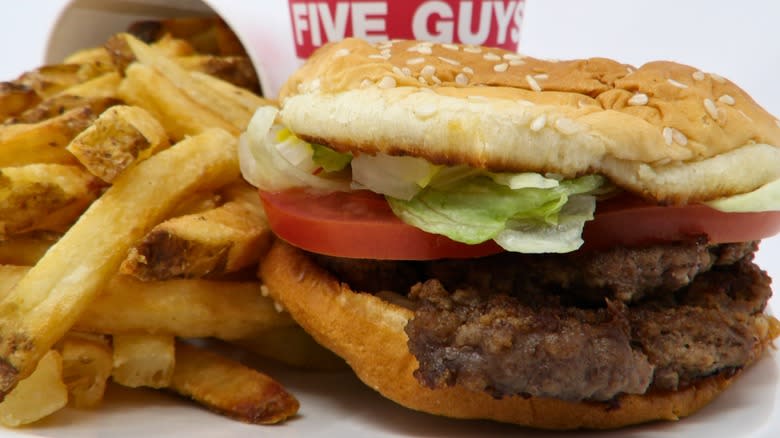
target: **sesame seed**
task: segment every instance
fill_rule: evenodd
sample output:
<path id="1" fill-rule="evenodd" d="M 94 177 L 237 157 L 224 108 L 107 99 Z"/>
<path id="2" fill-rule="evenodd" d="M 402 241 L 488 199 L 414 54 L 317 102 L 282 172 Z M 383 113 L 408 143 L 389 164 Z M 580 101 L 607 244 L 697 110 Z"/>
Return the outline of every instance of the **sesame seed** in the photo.
<path id="1" fill-rule="evenodd" d="M 523 56 L 523 55 L 518 54 L 514 53 L 508 53 L 503 55 L 503 59 L 508 61 L 513 60 L 522 60 Z"/>
<path id="2" fill-rule="evenodd" d="M 282 313 L 285 310 L 281 303 L 274 301 L 274 308 L 278 313 Z"/>
<path id="3" fill-rule="evenodd" d="M 438 59 L 444 62 L 452 65 L 459 66 L 460 64 L 460 62 L 459 61 L 444 57 L 439 56 Z"/>
<path id="4" fill-rule="evenodd" d="M 412 74 L 411 70 L 407 67 L 402 67 L 401 70 L 402 74 L 407 77 L 412 75 Z"/>
<path id="5" fill-rule="evenodd" d="M 463 73 L 458 73 L 455 78 L 456 85 L 457 84 L 463 86 L 467 85 L 469 81 L 468 77 Z"/>
<path id="6" fill-rule="evenodd" d="M 484 59 L 488 61 L 500 61 L 501 59 L 501 57 L 493 53 L 485 53 L 487 54 L 483 55 L 483 59 Z"/>
<path id="7" fill-rule="evenodd" d="M 428 41 L 423 41 L 418 43 L 418 45 L 422 47 L 432 47 L 434 44 L 434 42 Z"/>
<path id="8" fill-rule="evenodd" d="M 668 83 L 676 87 L 685 89 L 689 87 L 687 85 L 670 78 L 666 80 L 669 82 Z"/>
<path id="9" fill-rule="evenodd" d="M 445 43 L 440 45 L 442 46 L 442 47 L 448 50 L 457 51 L 459 50 L 459 47 L 455 44 Z"/>
<path id="10" fill-rule="evenodd" d="M 465 52 L 478 54 L 482 51 L 480 47 L 474 46 L 467 46 L 462 49 L 465 51 Z"/>
<path id="11" fill-rule="evenodd" d="M 627 101 L 628 105 L 634 106 L 638 106 L 645 105 L 648 103 L 649 99 L 647 95 L 643 93 L 636 93 Z"/>
<path id="12" fill-rule="evenodd" d="M 537 74 L 533 76 L 535 78 L 533 79 L 542 80 L 546 80 L 550 77 L 549 76 L 548 74 L 541 73 L 543 74 Z"/>
<path id="13" fill-rule="evenodd" d="M 432 54 L 432 50 L 430 46 L 421 46 L 417 48 L 417 52 L 419 53 L 428 55 Z"/>
<path id="14" fill-rule="evenodd" d="M 701 71 L 697 71 L 691 74 L 692 78 L 697 81 L 700 81 L 705 79 L 705 74 Z"/>
<path id="15" fill-rule="evenodd" d="M 707 98 L 705 98 L 703 102 L 704 106 L 704 107 L 707 112 L 713 119 L 717 120 L 719 115 L 717 106 L 715 104 L 711 99 Z"/>
<path id="16" fill-rule="evenodd" d="M 373 83 L 368 79 L 363 79 L 360 85 L 362 89 L 363 88 L 366 88 L 372 85 Z"/>
<path id="17" fill-rule="evenodd" d="M 380 54 L 372 54 L 367 57 L 373 59 L 378 59 L 385 60 L 389 59 L 389 55 L 387 56 Z"/>
<path id="18" fill-rule="evenodd" d="M 435 74 L 436 73 L 436 69 L 434 66 L 430 65 L 426 65 L 426 66 L 422 68 L 420 74 L 426 76 L 431 76 Z"/>
<path id="19" fill-rule="evenodd" d="M 509 66 L 507 63 L 502 63 L 494 66 L 493 69 L 496 72 L 506 72 Z"/>
<path id="20" fill-rule="evenodd" d="M 723 77 L 719 75 L 714 73 L 710 73 L 711 78 L 717 82 L 721 83 L 725 83 L 726 81 L 727 80 Z"/>
<path id="21" fill-rule="evenodd" d="M 542 91 L 542 89 L 536 80 L 530 75 L 526 75 L 526 77 L 525 78 L 528 84 L 531 89 L 538 92 Z"/>
<path id="22" fill-rule="evenodd" d="M 393 73 L 399 76 L 403 76 L 404 75 L 402 70 L 398 67 L 397 66 L 393 66 L 392 69 Z"/>
<path id="23" fill-rule="evenodd" d="M 509 61 L 510 66 L 519 66 L 525 64 L 525 63 L 526 62 L 521 59 L 513 59 Z"/>
<path id="24" fill-rule="evenodd" d="M 269 288 L 264 284 L 263 283 L 260 287 L 260 291 L 262 296 L 264 297 L 268 297 L 269 293 Z"/>
<path id="25" fill-rule="evenodd" d="M 381 50 L 388 49 L 389 49 L 393 46 L 394 42 L 392 41 L 386 41 L 382 43 L 378 45 L 377 44 L 377 48 Z"/>
<path id="26" fill-rule="evenodd" d="M 380 54 L 389 58 L 391 55 L 391 50 L 389 48 L 381 50 Z"/>
<path id="27" fill-rule="evenodd" d="M 573 120 L 565 117 L 561 117 L 555 121 L 555 127 L 562 133 L 566 135 L 571 135 L 579 132 L 581 128 L 580 125 Z"/>
<path id="28" fill-rule="evenodd" d="M 439 85 L 443 82 L 435 75 L 432 75 L 431 77 L 432 81 L 438 85 Z"/>
<path id="29" fill-rule="evenodd" d="M 428 85 L 427 81 L 426 80 L 423 76 L 419 76 L 418 79 L 419 82 L 424 85 Z"/>
<path id="30" fill-rule="evenodd" d="M 672 128 L 672 135 L 674 142 L 680 145 L 684 146 L 688 143 L 688 139 L 683 133 L 676 129 Z"/>
<path id="31" fill-rule="evenodd" d="M 385 89 L 393 88 L 397 86 L 397 83 L 395 79 L 391 76 L 384 76 L 378 84 L 379 87 Z"/>
<path id="32" fill-rule="evenodd" d="M 662 132 L 663 137 L 666 144 L 671 146 L 673 142 L 673 133 L 672 128 L 668 127 L 665 127 Z"/>
<path id="33" fill-rule="evenodd" d="M 409 65 L 413 65 L 420 64 L 426 61 L 425 60 L 425 59 L 421 57 L 417 57 L 415 58 L 411 58 L 406 61 L 406 64 Z"/>
<path id="34" fill-rule="evenodd" d="M 311 80 L 309 84 L 308 89 L 311 91 L 316 91 L 320 90 L 321 82 L 322 81 L 318 78 L 314 78 L 316 79 Z"/>
<path id="35" fill-rule="evenodd" d="M 350 50 L 347 48 L 341 48 L 334 53 L 334 57 L 338 58 L 346 56 L 350 54 Z"/>
<path id="36" fill-rule="evenodd" d="M 720 102 L 729 105 L 734 105 L 735 101 L 733 97 L 727 94 L 724 94 L 718 98 L 718 102 Z"/>
<path id="37" fill-rule="evenodd" d="M 468 74 L 474 74 L 474 70 L 470 67 L 466 66 L 462 68 L 462 71 Z"/>
<path id="38" fill-rule="evenodd" d="M 536 132 L 540 130 L 545 126 L 546 122 L 546 116 L 547 115 L 543 114 L 534 119 L 531 123 L 529 127 L 532 131 Z"/>

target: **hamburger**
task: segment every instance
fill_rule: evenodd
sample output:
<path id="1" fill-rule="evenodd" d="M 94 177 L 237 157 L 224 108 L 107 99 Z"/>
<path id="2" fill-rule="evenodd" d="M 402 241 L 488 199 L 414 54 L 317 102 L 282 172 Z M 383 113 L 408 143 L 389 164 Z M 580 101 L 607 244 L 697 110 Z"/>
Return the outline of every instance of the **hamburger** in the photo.
<path id="1" fill-rule="evenodd" d="M 270 225 L 279 238 L 261 264 L 259 273 L 270 294 L 319 342 L 346 360 L 363 383 L 407 408 L 451 417 L 488 419 L 547 429 L 610 428 L 687 416 L 711 401 L 765 353 L 780 330 L 780 323 L 764 311 L 771 292 L 769 277 L 752 262 L 759 241 L 780 231 L 780 123 L 735 84 L 719 76 L 672 62 L 651 62 L 638 68 L 601 58 L 564 61 L 540 60 L 493 48 L 414 41 L 369 42 L 351 38 L 319 49 L 282 87 L 279 107 L 259 108 L 239 144 L 243 176 L 258 187 Z"/>

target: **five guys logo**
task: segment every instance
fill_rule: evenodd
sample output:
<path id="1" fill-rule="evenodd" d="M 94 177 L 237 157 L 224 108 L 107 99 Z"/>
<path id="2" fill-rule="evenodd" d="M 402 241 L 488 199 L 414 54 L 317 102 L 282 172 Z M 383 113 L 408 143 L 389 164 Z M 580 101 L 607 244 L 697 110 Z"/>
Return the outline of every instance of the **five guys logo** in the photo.
<path id="1" fill-rule="evenodd" d="M 514 51 L 517 47 L 525 0 L 420 0 L 416 1 L 384 0 L 288 0 L 297 56 L 302 59 L 307 57 L 317 48 L 330 41 L 337 41 L 349 36 L 359 37 L 372 41 L 379 41 L 393 38 L 451 42 L 499 47 Z"/>

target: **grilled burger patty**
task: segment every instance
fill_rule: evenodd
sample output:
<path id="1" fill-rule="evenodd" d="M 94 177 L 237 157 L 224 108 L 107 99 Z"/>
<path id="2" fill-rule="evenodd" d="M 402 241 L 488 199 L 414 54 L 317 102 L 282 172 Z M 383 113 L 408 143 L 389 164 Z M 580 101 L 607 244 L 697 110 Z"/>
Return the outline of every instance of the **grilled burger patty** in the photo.
<path id="1" fill-rule="evenodd" d="M 762 312 L 771 293 L 769 277 L 752 263 L 755 243 L 714 245 L 694 241 L 635 249 L 617 248 L 602 252 L 553 255 L 502 254 L 475 261 L 396 262 L 392 261 L 356 261 L 315 255 L 317 262 L 356 290 L 378 293 L 415 309 L 415 316 L 406 326 L 410 350 L 420 363 L 415 378 L 430 388 L 458 385 L 498 397 L 515 394 L 572 400 L 609 400 L 622 393 L 642 394 L 652 390 L 676 390 L 687 386 L 706 376 L 737 371 L 760 356 L 766 346 L 760 341 L 773 322 Z"/>

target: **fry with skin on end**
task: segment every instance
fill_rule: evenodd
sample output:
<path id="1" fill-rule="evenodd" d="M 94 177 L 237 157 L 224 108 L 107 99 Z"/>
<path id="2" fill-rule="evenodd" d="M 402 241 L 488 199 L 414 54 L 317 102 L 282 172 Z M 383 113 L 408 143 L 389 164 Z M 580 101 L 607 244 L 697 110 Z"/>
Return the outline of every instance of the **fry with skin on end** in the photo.
<path id="1" fill-rule="evenodd" d="M 120 268 L 120 272 L 145 281 L 162 280 L 177 278 L 193 278 L 234 272 L 258 262 L 263 253 L 271 246 L 272 234 L 266 220 L 256 191 L 250 186 L 243 184 L 233 189 L 225 204 L 210 210 L 172 218 L 154 227 L 142 240 L 132 247 Z"/>
<path id="2" fill-rule="evenodd" d="M 51 230 L 56 231 L 72 224 L 97 196 L 101 185 L 97 179 L 77 166 L 70 166 L 55 164 L 31 164 L 23 166 L 0 168 L 0 239 L 6 239 L 10 236 L 36 230 Z"/>
<path id="3" fill-rule="evenodd" d="M 275 424 L 296 414 L 300 405 L 297 399 L 286 391 L 282 385 L 266 375 L 220 355 L 184 342 L 176 342 L 176 365 L 170 387 L 176 393 L 194 400 L 219 413 L 241 421 L 257 424 Z"/>
<path id="4" fill-rule="evenodd" d="M 164 217 L 181 200 L 194 191 L 216 188 L 239 178 L 235 138 L 224 131 L 214 129 L 183 141 L 139 164 L 121 175 L 22 279 L 0 303 L 0 366 L 0 394 L 4 395 L 11 391 L 19 380 L 31 374 L 40 358 L 71 328 L 78 318 L 115 274 L 129 247 Z"/>
<path id="5" fill-rule="evenodd" d="M 95 114 L 100 114 L 108 108 L 119 103 L 117 99 L 106 97 L 89 97 L 66 94 L 60 94 L 44 100 L 15 117 L 11 117 L 5 121 L 5 124 L 15 124 L 20 123 L 31 124 L 38 123 L 59 116 L 64 112 L 76 108 L 89 108 Z"/>
<path id="6" fill-rule="evenodd" d="M 106 336 L 69 332 L 58 344 L 58 349 L 62 357 L 63 371 L 63 381 L 68 389 L 69 403 L 78 408 L 95 408 L 102 402 L 108 378 L 112 375 L 112 348 Z"/>
<path id="7" fill-rule="evenodd" d="M 164 129 L 157 120 L 142 108 L 123 105 L 111 107 L 102 113 L 92 125 L 80 133 L 66 148 L 94 175 L 108 183 L 113 182 L 119 174 L 135 163 L 139 162 L 168 147 L 169 141 Z"/>
<path id="8" fill-rule="evenodd" d="M 209 55 L 195 55 L 191 56 L 172 58 L 178 65 L 192 73 L 196 72 L 214 77 L 231 84 L 242 89 L 251 91 L 253 93 L 260 93 L 260 88 L 256 73 L 250 59 L 244 56 L 224 56 L 224 57 Z"/>
<path id="9" fill-rule="evenodd" d="M 163 388 L 168 386 L 171 380 L 175 364 L 174 345 L 174 336 L 148 335 L 113 335 L 113 370 L 110 374 L 116 383 L 129 387 L 140 387 Z"/>
<path id="10" fill-rule="evenodd" d="M 72 139 L 92 123 L 99 115 L 89 107 L 82 106 L 69 110 L 58 116 L 33 124 L 22 124 L 0 125 L 0 167 L 17 166 L 28 164 L 40 163 L 77 164 L 76 158 L 65 149 Z"/>

